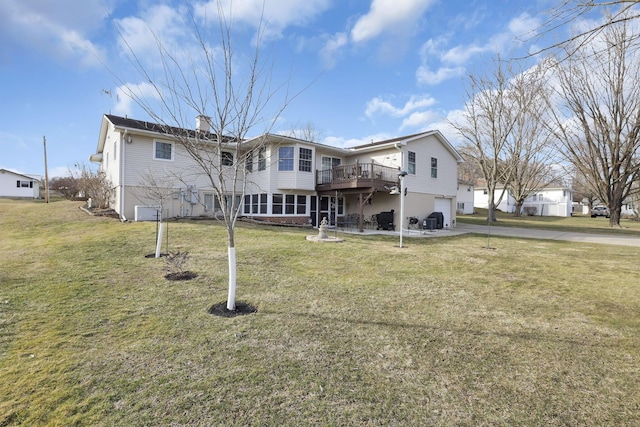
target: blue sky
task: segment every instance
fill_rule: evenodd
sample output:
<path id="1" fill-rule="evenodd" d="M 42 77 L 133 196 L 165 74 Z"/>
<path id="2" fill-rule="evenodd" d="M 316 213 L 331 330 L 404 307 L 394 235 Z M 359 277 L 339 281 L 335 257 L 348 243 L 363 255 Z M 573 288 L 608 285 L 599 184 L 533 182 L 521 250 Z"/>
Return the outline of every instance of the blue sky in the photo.
<path id="1" fill-rule="evenodd" d="M 533 48 L 526 40 L 542 24 L 542 12 L 555 2 L 547 0 L 265 0 L 266 40 L 277 63 L 275 78 L 283 81 L 289 77 L 294 90 L 312 83 L 283 112 L 274 131 L 284 131 L 311 122 L 325 144 L 349 146 L 437 128 L 455 144 L 456 137 L 446 122 L 457 114 L 464 102 L 464 78 L 467 73 L 482 71 L 497 53 L 504 58 L 520 56 Z M 117 68 L 121 79 L 134 85 L 140 83 L 139 76 L 118 65 L 125 55 L 116 28 L 129 35 L 130 42 L 143 46 L 145 42 L 140 23 L 146 22 L 159 33 L 170 36 L 179 32 L 178 5 L 183 1 L 125 0 L 3 0 L 0 5 L 3 24 L 0 29 L 0 167 L 23 173 L 44 175 L 43 136 L 47 139 L 49 177 L 66 175 L 68 168 L 79 162 L 89 165 L 88 157 L 95 152 L 102 115 L 108 113 L 146 120 L 147 115 L 118 90 L 120 84 L 104 64 Z M 234 15 L 246 33 L 246 45 L 236 45 L 236 49 L 250 49 L 263 0 L 234 0 Z"/>

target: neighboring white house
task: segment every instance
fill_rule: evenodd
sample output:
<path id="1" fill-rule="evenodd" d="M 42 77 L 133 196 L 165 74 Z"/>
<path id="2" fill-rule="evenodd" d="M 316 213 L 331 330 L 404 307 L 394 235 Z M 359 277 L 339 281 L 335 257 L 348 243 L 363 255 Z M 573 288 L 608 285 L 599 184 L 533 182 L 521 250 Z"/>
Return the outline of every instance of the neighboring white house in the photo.
<path id="1" fill-rule="evenodd" d="M 572 210 L 572 202 L 573 190 L 567 187 L 548 187 L 537 191 L 526 199 L 522 207 L 523 213 L 532 215 L 543 216 L 552 216 L 567 217 L 571 216 Z M 511 213 L 515 212 L 515 200 L 507 189 L 497 209 L 503 212 Z M 474 203 L 476 208 L 488 208 L 488 192 L 486 188 L 476 188 L 474 194 Z M 503 190 L 503 186 L 495 189 L 495 199 L 498 198 Z"/>
<path id="2" fill-rule="evenodd" d="M 474 213 L 474 185 L 471 183 L 463 181 L 458 181 L 457 197 L 456 210 L 457 214 L 462 214 L 466 215 Z"/>
<path id="3" fill-rule="evenodd" d="M 566 187 L 547 187 L 538 191 L 526 199 L 523 205 L 523 210 L 529 209 L 529 214 L 541 216 L 548 216 L 569 217 L 572 213 L 573 195 L 574 191 L 570 188 Z"/>
<path id="4" fill-rule="evenodd" d="M 624 200 L 621 207 L 621 216 L 631 217 L 635 217 L 639 209 L 639 204 L 637 199 L 634 199 L 638 196 L 633 196 L 629 198 Z M 590 206 L 587 198 L 585 198 L 580 202 L 574 202 L 573 207 L 574 211 L 582 214 L 583 215 L 589 215 L 591 207 Z M 593 206 L 606 206 L 606 203 L 603 203 L 598 200 L 593 201 Z"/>
<path id="5" fill-rule="evenodd" d="M 40 178 L 36 176 L 17 173 L 6 169 L 0 169 L 0 197 L 23 198 L 30 198 L 34 199 L 39 198 Z"/>
<path id="6" fill-rule="evenodd" d="M 439 131 L 428 132 L 372 143 L 345 149 L 279 135 L 266 134 L 244 141 L 243 146 L 252 153 L 244 166 L 247 172 L 243 199 L 234 202 L 240 204 L 243 216 L 271 222 L 316 225 L 326 216 L 332 225 L 339 223 L 353 213 L 367 219 L 381 212 L 395 211 L 395 223 L 399 222 L 400 196 L 391 194 L 391 189 L 399 186 L 399 171 L 406 170 L 405 185 L 407 192 L 404 211 L 406 217 L 424 218 L 434 211 L 443 213 L 445 227 L 455 226 L 457 179 L 457 166 L 463 159 Z M 89 159 L 99 164 L 113 184 L 113 198 L 111 206 L 123 220 L 152 219 L 157 200 L 149 194 L 149 175 L 166 188 L 168 196 L 164 199 L 162 217 L 182 217 L 215 215 L 219 207 L 211 185 L 181 145 L 159 125 L 111 115 L 104 115 L 96 152 Z M 182 130 L 190 134 L 209 133 L 206 117 L 198 117 L 195 130 Z M 223 161 L 233 162 L 232 153 L 223 154 Z"/>
<path id="7" fill-rule="evenodd" d="M 504 194 L 500 202 L 496 207 L 499 211 L 510 213 L 513 213 L 515 209 L 515 202 L 508 190 L 501 186 L 498 186 L 494 191 L 494 200 L 497 201 L 504 189 Z M 488 209 L 489 201 L 488 189 L 485 187 L 474 187 L 474 208 Z"/>

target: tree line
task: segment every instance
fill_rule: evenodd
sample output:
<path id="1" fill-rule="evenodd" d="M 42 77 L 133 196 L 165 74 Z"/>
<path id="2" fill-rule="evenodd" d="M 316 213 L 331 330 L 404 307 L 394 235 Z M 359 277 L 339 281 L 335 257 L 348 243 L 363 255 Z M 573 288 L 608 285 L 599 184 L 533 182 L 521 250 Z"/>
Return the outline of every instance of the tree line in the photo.
<path id="1" fill-rule="evenodd" d="M 485 183 L 489 197 L 488 222 L 496 221 L 495 210 L 508 190 L 514 198 L 518 216 L 526 198 L 551 184 L 567 184 L 575 186 L 591 203 L 600 202 L 610 209 L 610 226 L 619 226 L 623 202 L 638 199 L 640 170 L 640 56 L 636 47 L 636 21 L 624 18 L 633 13 L 628 10 L 626 14 L 607 15 L 608 25 L 597 26 L 597 33 L 584 32 L 581 37 L 573 37 L 559 46 L 559 54 L 550 55 L 527 69 L 519 68 L 521 62 L 496 58 L 486 75 L 469 75 L 467 80 L 466 101 L 463 111 L 451 124 L 463 141 L 460 148 L 463 155 L 472 162 L 473 168 Z"/>

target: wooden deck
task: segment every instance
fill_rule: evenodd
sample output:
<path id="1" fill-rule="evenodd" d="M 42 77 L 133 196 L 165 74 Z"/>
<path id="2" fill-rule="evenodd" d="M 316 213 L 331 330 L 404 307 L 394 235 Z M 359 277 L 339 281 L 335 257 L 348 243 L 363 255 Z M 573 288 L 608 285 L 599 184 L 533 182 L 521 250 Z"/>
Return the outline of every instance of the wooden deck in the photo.
<path id="1" fill-rule="evenodd" d="M 316 191 L 319 193 L 327 193 L 338 190 L 342 192 L 352 193 L 356 193 L 372 191 L 388 191 L 389 188 L 398 184 L 398 169 L 377 164 L 371 163 L 356 163 L 347 165 L 340 165 L 330 169 L 320 170 L 316 172 Z"/>
<path id="2" fill-rule="evenodd" d="M 333 194 L 339 191 L 342 195 L 349 194 L 358 194 L 358 213 L 354 215 L 347 215 L 353 218 L 345 218 L 343 226 L 352 227 L 356 225 L 359 231 L 363 231 L 365 226 L 373 221 L 366 221 L 363 214 L 363 207 L 373 196 L 377 191 L 389 192 L 391 188 L 399 186 L 399 169 L 372 163 L 354 163 L 356 164 L 340 165 L 329 169 L 316 171 L 316 190 L 318 194 Z"/>

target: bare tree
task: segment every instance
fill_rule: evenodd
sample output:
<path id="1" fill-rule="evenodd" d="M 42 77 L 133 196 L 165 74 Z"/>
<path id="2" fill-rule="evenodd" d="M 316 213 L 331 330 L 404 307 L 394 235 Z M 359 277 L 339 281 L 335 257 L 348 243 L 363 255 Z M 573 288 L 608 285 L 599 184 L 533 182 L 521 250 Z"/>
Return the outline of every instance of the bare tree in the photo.
<path id="1" fill-rule="evenodd" d="M 522 216 L 522 207 L 526 199 L 551 184 L 557 182 L 561 170 L 556 167 L 556 154 L 554 133 L 550 132 L 546 123 L 548 117 L 545 93 L 548 91 L 546 68 L 544 62 L 512 78 L 510 87 L 511 97 L 515 115 L 513 131 L 510 139 L 511 143 L 507 145 L 507 162 L 511 165 L 512 171 L 509 186 L 510 193 L 514 199 L 516 216 Z"/>
<path id="2" fill-rule="evenodd" d="M 568 59 L 557 66 L 561 107 L 557 110 L 554 124 L 565 155 L 579 173 L 585 177 L 598 197 L 610 210 L 610 226 L 619 226 L 622 203 L 632 192 L 634 183 L 640 176 L 640 57 L 632 45 L 635 36 L 627 22 L 609 26 L 601 32 L 601 37 L 589 45 L 579 46 Z"/>
<path id="3" fill-rule="evenodd" d="M 66 200 L 71 200 L 78 196 L 79 192 L 78 185 L 78 181 L 75 177 L 71 176 L 66 176 L 64 177 L 55 177 L 51 179 L 49 185 L 50 189 L 56 191 L 62 195 Z"/>
<path id="4" fill-rule="evenodd" d="M 161 221 L 165 219 L 167 215 L 165 209 L 167 204 L 174 196 L 177 190 L 176 183 L 180 180 L 171 173 L 166 173 L 160 174 L 155 172 L 150 168 L 140 174 L 140 181 L 142 185 L 135 188 L 134 193 L 139 200 L 144 203 L 153 203 L 158 210 L 158 219 Z"/>
<path id="5" fill-rule="evenodd" d="M 562 59 L 568 58 L 581 48 L 588 45 L 599 37 L 608 27 L 622 23 L 637 20 L 640 16 L 640 10 L 636 7 L 640 2 L 640 0 L 610 0 L 606 1 L 590 0 L 563 0 L 558 4 L 546 11 L 546 19 L 543 23 L 528 40 L 530 42 L 537 41 L 548 35 L 557 35 L 561 30 L 569 29 L 571 35 L 565 38 L 529 52 L 528 57 L 535 56 L 546 52 L 560 50 Z M 585 26 L 584 22 L 594 22 L 590 19 L 595 11 L 603 19 L 596 23 Z M 636 47 L 637 36 L 633 36 L 633 40 L 629 40 L 631 46 Z"/>
<path id="6" fill-rule="evenodd" d="M 305 124 L 295 124 L 290 130 L 283 132 L 284 135 L 290 137 L 307 141 L 316 142 L 320 141 L 322 137 L 322 132 L 316 128 L 312 122 L 308 122 Z"/>
<path id="7" fill-rule="evenodd" d="M 595 203 L 599 199 L 592 185 L 589 184 L 593 181 L 588 179 L 577 170 L 573 178 L 572 185 L 574 192 L 574 200 L 581 202 L 586 199 L 588 206 L 589 210 L 592 209 Z"/>
<path id="8" fill-rule="evenodd" d="M 503 61 L 496 59 L 493 71 L 487 76 L 468 75 L 469 82 L 466 93 L 468 98 L 461 116 L 459 120 L 450 122 L 464 140 L 464 144 L 461 148 L 462 153 L 473 161 L 481 172 L 487 188 L 488 202 L 487 222 L 496 222 L 496 208 L 500 203 L 505 194 L 507 186 L 511 178 L 511 168 L 509 164 L 509 154 L 508 150 L 517 116 L 514 111 L 510 93 L 511 78 L 513 74 Z M 496 198 L 496 189 L 502 184 L 500 195 Z"/>
<path id="9" fill-rule="evenodd" d="M 236 251 L 235 228 L 242 206 L 240 202 L 244 195 L 247 182 L 247 167 L 252 157 L 267 143 L 266 138 L 247 139 L 248 133 L 259 126 L 262 135 L 266 135 L 290 100 L 286 83 L 274 87 L 272 79 L 273 64 L 262 59 L 264 18 L 260 21 L 253 43 L 253 55 L 248 57 L 237 54 L 234 36 L 232 2 L 227 10 L 224 6 L 225 2 L 219 0 L 210 3 L 213 7 L 204 14 L 187 2 L 183 14 L 185 28 L 189 30 L 196 50 L 174 50 L 151 28 L 147 28 L 154 40 L 161 69 L 153 70 L 146 66 L 138 53 L 128 43 L 130 56 L 138 72 L 153 91 L 151 99 L 142 95 L 137 88 L 126 84 L 128 95 L 157 123 L 164 125 L 165 132 L 178 142 L 196 166 L 189 172 L 194 176 L 205 177 L 218 202 L 228 237 L 228 287 L 227 310 L 234 310 L 236 294 Z M 195 132 L 185 130 L 196 114 L 205 125 Z M 216 15 L 215 23 L 207 21 L 207 16 Z M 127 38 L 121 33 L 125 43 Z"/>
<path id="10" fill-rule="evenodd" d="M 99 208 L 107 208 L 113 193 L 113 185 L 104 171 L 95 171 L 84 164 L 76 164 L 74 170 L 69 169 L 72 177 L 76 180 L 78 192 L 84 197 L 91 200 L 92 206 Z"/>

